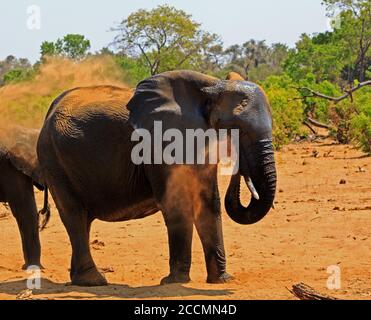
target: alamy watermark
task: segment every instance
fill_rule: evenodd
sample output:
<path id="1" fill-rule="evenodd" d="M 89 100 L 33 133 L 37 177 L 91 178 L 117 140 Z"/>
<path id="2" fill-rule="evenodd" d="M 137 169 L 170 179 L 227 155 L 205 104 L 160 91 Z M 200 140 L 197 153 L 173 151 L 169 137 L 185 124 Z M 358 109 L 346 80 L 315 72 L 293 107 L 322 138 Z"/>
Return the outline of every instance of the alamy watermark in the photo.
<path id="1" fill-rule="evenodd" d="M 220 172 L 221 175 L 231 175 L 236 174 L 239 170 L 239 129 L 233 129 L 229 130 L 223 129 L 216 130 L 212 129 L 205 130 L 201 129 L 186 129 L 185 134 L 178 129 L 173 128 L 163 131 L 162 121 L 155 121 L 152 132 L 145 129 L 136 129 L 131 136 L 131 142 L 137 142 L 131 153 L 132 162 L 137 165 L 146 164 L 159 164 L 176 165 L 185 164 L 189 165 L 218 164 L 222 164 Z M 166 147 L 163 146 L 167 143 Z"/>
<path id="2" fill-rule="evenodd" d="M 31 30 L 40 30 L 41 28 L 41 10 L 40 6 L 36 5 L 31 5 L 27 7 L 27 19 L 26 24 L 28 29 Z"/>
<path id="3" fill-rule="evenodd" d="M 27 279 L 26 285 L 28 290 L 40 290 L 41 288 L 41 270 L 39 266 L 29 266 L 26 271 L 29 275 Z"/>
<path id="4" fill-rule="evenodd" d="M 328 277 L 326 285 L 328 290 L 337 290 L 341 289 L 341 269 L 339 266 L 336 265 L 330 266 L 327 268 L 327 274 L 331 275 Z"/>
<path id="5" fill-rule="evenodd" d="M 341 12 L 337 10 L 334 10 L 333 14 L 329 17 L 327 19 L 327 30 L 329 31 L 333 31 L 341 28 L 342 19 L 341 14 Z"/>

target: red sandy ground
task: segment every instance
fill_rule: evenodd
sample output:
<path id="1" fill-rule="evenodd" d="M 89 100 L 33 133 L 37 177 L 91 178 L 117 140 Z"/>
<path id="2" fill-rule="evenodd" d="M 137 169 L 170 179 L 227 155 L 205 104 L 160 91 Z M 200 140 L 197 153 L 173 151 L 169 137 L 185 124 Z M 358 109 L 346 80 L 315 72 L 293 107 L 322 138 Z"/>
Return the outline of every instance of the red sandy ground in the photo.
<path id="1" fill-rule="evenodd" d="M 323 293 L 344 299 L 371 299 L 371 159 L 349 146 L 332 145 L 330 141 L 318 143 L 306 143 L 289 145 L 276 155 L 279 175 L 279 183 L 275 209 L 261 222 L 252 226 L 240 226 L 232 222 L 223 211 L 225 240 L 229 271 L 236 279 L 229 284 L 209 285 L 205 283 L 206 274 L 202 250 L 199 239 L 195 234 L 193 250 L 192 282 L 186 285 L 158 286 L 160 279 L 168 273 L 168 254 L 167 235 L 161 213 L 144 220 L 121 223 L 111 223 L 95 222 L 92 229 L 92 251 L 97 265 L 104 270 L 111 285 L 99 288 L 82 288 L 64 285 L 69 281 L 68 271 L 71 251 L 67 235 L 54 205 L 50 225 L 42 234 L 43 263 L 46 268 L 43 272 L 42 289 L 33 291 L 33 298 L 62 299 L 276 299 L 295 299 L 287 289 L 299 282 L 303 282 Z M 25 289 L 27 274 L 19 269 L 23 262 L 19 236 L 15 221 L 4 206 L 0 206 L 0 299 L 13 299 Z M 336 291 L 326 290 L 327 268 L 335 264 L 341 268 L 341 289 Z M 220 177 L 220 188 L 223 199 L 228 182 L 228 178 Z M 42 206 L 42 193 L 37 193 L 38 207 Z M 243 196 L 245 203 L 248 199 L 248 192 L 244 189 Z M 339 184 L 343 178 L 347 184 Z"/>

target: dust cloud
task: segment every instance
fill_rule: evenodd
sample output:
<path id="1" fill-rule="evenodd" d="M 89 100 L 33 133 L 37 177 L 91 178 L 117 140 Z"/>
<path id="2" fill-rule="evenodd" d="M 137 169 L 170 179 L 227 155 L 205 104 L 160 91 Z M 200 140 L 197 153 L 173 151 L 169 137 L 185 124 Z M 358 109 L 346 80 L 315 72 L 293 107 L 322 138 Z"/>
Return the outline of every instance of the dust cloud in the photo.
<path id="1" fill-rule="evenodd" d="M 115 63 L 112 57 L 108 56 L 90 57 L 82 61 L 76 62 L 67 59 L 57 58 L 49 58 L 43 63 L 39 65 L 36 75 L 31 80 L 6 85 L 0 88 L 0 125 L 3 131 L 8 125 L 20 125 L 32 128 L 39 128 L 41 127 L 47 111 L 52 101 L 60 94 L 66 90 L 76 87 L 98 85 L 114 85 L 127 88 L 127 85 L 123 81 L 124 77 L 124 73 Z"/>
<path id="2" fill-rule="evenodd" d="M 165 210 L 174 210 L 181 208 L 183 212 L 185 212 L 196 219 L 199 216 L 203 209 L 202 205 L 204 197 L 209 197 L 212 192 L 210 189 L 211 187 L 207 182 L 214 173 L 214 169 L 213 166 L 199 170 L 191 165 L 177 165 L 171 169 L 170 175 L 167 181 L 166 190 L 164 201 Z"/>

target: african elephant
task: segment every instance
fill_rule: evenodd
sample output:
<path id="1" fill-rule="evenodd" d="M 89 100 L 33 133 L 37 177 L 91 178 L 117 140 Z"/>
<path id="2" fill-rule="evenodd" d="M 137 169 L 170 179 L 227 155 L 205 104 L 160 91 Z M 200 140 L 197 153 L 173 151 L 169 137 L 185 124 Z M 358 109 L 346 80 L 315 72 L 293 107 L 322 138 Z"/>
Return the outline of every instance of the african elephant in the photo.
<path id="1" fill-rule="evenodd" d="M 71 279 L 73 284 L 83 286 L 106 285 L 106 279 L 99 273 L 90 253 L 89 242 L 89 232 L 92 221 L 96 219 L 113 222 L 144 218 L 161 210 L 167 227 L 169 244 L 170 274 L 162 280 L 160 284 L 188 282 L 191 262 L 192 233 L 194 224 L 202 242 L 206 262 L 208 283 L 222 283 L 232 278 L 227 272 L 222 230 L 220 201 L 217 180 L 217 164 L 170 164 L 156 163 L 152 154 L 151 163 L 135 164 L 131 158 L 131 154 L 137 143 L 132 141 L 133 130 L 146 129 L 153 134 L 154 122 L 161 121 L 164 130 L 176 128 L 183 132 L 188 129 L 234 128 L 239 130 L 240 141 L 239 172 L 232 177 L 225 200 L 226 212 L 238 224 L 253 224 L 262 219 L 271 208 L 275 197 L 276 173 L 272 140 L 272 120 L 269 104 L 263 91 L 253 83 L 221 80 L 192 71 L 171 71 L 150 78 L 139 83 L 131 100 L 126 104 L 126 90 L 110 86 L 99 86 L 73 89 L 62 94 L 52 103 L 40 134 L 37 151 L 46 182 L 54 199 L 72 244 Z M 240 179 L 242 175 L 254 195 L 248 207 L 243 207 L 240 201 Z"/>
<path id="2" fill-rule="evenodd" d="M 2 128 L 0 135 L 0 202 L 7 202 L 17 222 L 20 231 L 25 262 L 23 269 L 34 265 L 41 266 L 40 259 L 39 220 L 39 214 L 44 215 L 45 219 L 44 221 L 45 225 L 50 215 L 48 203 L 48 192 L 45 185 L 38 162 L 36 154 L 36 148 L 39 131 L 20 127 L 13 127 L 6 129 Z M 44 207 L 38 214 L 35 200 L 33 186 L 40 190 L 44 190 L 45 194 L 44 199 Z"/>

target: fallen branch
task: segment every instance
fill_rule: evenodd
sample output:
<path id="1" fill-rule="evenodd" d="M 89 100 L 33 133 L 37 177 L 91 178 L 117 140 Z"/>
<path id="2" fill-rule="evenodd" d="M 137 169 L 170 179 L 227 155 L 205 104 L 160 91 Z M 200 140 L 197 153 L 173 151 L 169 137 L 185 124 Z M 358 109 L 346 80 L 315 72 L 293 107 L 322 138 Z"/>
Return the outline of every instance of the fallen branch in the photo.
<path id="1" fill-rule="evenodd" d="M 308 121 L 303 121 L 303 124 L 308 127 L 311 132 L 315 135 L 317 135 L 317 133 L 312 127 Z"/>
<path id="2" fill-rule="evenodd" d="M 308 117 L 307 119 L 310 124 L 314 126 L 319 128 L 328 129 L 328 130 L 332 128 L 330 126 L 319 122 L 315 120 Z"/>
<path id="3" fill-rule="evenodd" d="M 356 86 L 348 90 L 345 90 L 343 95 L 339 97 L 334 97 L 323 94 L 319 92 L 317 92 L 307 87 L 293 87 L 299 91 L 305 90 L 309 92 L 311 94 L 303 97 L 303 98 L 314 97 L 316 97 L 326 99 L 332 101 L 336 104 L 345 99 L 349 97 L 350 97 L 353 102 L 353 98 L 352 94 L 363 87 L 371 85 L 371 80 L 367 80 L 369 81 L 362 82 L 360 83 Z"/>
<path id="4" fill-rule="evenodd" d="M 292 290 L 287 289 L 295 296 L 301 300 L 338 300 L 337 298 L 321 294 L 317 292 L 312 288 L 309 286 L 303 283 L 298 283 L 300 284 L 293 285 L 293 286 Z"/>

